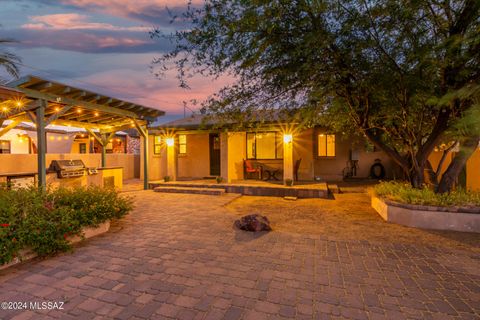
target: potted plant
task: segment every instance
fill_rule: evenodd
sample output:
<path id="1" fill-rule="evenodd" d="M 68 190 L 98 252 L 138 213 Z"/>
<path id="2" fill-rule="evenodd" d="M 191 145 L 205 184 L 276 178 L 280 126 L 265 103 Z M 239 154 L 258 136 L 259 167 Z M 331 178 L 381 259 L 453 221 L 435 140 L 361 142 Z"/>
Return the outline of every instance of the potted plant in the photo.
<path id="1" fill-rule="evenodd" d="M 220 176 L 217 176 L 216 179 L 217 184 L 220 184 L 223 180 L 224 179 Z"/>
<path id="2" fill-rule="evenodd" d="M 291 179 L 285 179 L 285 185 L 288 186 L 293 186 L 293 180 Z"/>
<path id="3" fill-rule="evenodd" d="M 170 180 L 170 176 L 165 176 L 164 178 L 164 182 L 169 182 Z"/>

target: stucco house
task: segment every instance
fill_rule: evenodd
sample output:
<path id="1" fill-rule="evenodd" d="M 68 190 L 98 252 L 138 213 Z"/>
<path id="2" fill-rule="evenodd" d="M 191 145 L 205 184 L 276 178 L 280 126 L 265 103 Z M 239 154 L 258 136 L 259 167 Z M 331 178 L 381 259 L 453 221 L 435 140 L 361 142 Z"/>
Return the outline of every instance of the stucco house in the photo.
<path id="1" fill-rule="evenodd" d="M 149 165 L 150 169 L 149 176 L 150 180 L 162 179 L 167 175 L 173 180 L 187 180 L 221 176 L 225 182 L 230 182 L 253 177 L 245 173 L 245 159 L 250 166 L 263 168 L 262 179 L 294 179 L 297 172 L 298 180 L 307 181 L 339 181 L 345 178 L 367 178 L 371 176 L 372 165 L 379 164 L 374 167 L 374 172 L 384 178 L 394 178 L 399 176 L 400 172 L 386 154 L 377 150 L 363 139 L 350 137 L 340 133 L 333 133 L 320 128 L 313 128 L 304 130 L 286 129 L 288 126 L 278 123 L 269 123 L 253 129 L 240 131 L 236 130 L 217 129 L 207 123 L 202 125 L 202 114 L 166 123 L 149 130 L 149 144 L 150 148 Z M 296 173 L 295 163 L 299 165 Z"/>

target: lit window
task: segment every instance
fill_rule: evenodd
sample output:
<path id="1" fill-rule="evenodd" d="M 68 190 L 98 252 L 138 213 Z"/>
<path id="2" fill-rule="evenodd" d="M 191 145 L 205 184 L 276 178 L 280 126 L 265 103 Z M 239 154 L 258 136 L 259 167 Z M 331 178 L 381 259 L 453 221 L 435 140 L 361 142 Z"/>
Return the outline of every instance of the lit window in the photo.
<path id="1" fill-rule="evenodd" d="M 283 141 L 281 133 L 275 132 L 263 132 L 259 133 L 247 133 L 247 159 L 283 159 Z"/>
<path id="2" fill-rule="evenodd" d="M 325 134 L 319 134 L 318 137 L 318 156 L 321 157 L 335 157 L 335 135 Z"/>
<path id="3" fill-rule="evenodd" d="M 9 140 L 0 140 L 0 154 L 10 154 L 11 152 L 11 144 Z"/>
<path id="4" fill-rule="evenodd" d="M 155 136 L 154 137 L 154 154 L 160 154 L 162 149 L 162 137 L 157 135 Z"/>
<path id="5" fill-rule="evenodd" d="M 179 154 L 186 154 L 187 152 L 187 140 L 186 135 L 180 135 L 178 136 L 179 146 Z"/>

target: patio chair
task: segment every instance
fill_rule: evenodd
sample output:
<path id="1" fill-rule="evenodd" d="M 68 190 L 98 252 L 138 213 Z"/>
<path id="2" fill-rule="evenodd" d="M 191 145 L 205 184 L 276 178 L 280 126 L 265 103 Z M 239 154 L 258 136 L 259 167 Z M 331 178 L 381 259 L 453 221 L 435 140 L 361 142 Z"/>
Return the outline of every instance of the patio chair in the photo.
<path id="1" fill-rule="evenodd" d="M 244 160 L 244 165 L 245 177 L 247 178 L 249 174 L 258 174 L 258 179 L 261 180 L 262 180 L 263 174 L 263 167 L 261 166 L 254 167 L 252 161 L 248 160 Z"/>
<path id="2" fill-rule="evenodd" d="M 298 181 L 298 173 L 301 161 L 302 161 L 301 157 L 300 159 L 296 160 L 294 167 L 294 173 L 295 181 Z"/>

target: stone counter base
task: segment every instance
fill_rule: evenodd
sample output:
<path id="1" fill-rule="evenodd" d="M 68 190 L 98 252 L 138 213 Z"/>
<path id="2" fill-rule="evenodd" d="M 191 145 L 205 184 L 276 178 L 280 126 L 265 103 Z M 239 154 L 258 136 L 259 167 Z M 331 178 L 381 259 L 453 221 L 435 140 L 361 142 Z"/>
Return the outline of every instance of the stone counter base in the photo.
<path id="1" fill-rule="evenodd" d="M 83 237 L 78 236 L 72 237 L 68 239 L 72 244 L 77 243 L 83 240 L 94 237 L 107 232 L 110 228 L 110 221 L 105 221 L 107 222 L 101 223 L 97 228 L 87 227 L 83 229 Z M 38 256 L 30 249 L 24 249 L 19 252 L 19 257 L 14 258 L 11 262 L 0 266 L 0 270 L 3 270 L 13 266 L 32 259 Z"/>
<path id="2" fill-rule="evenodd" d="M 445 230 L 480 233 L 480 214 L 463 212 L 436 211 L 432 210 L 433 207 L 429 207 L 428 210 L 421 210 L 409 207 L 404 205 L 400 206 L 393 203 L 374 196 L 371 197 L 371 205 L 385 221 L 411 227 L 438 230 Z"/>

